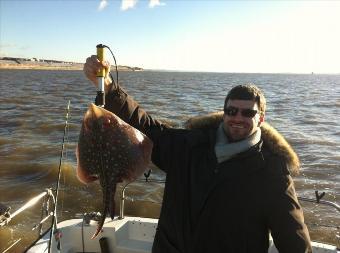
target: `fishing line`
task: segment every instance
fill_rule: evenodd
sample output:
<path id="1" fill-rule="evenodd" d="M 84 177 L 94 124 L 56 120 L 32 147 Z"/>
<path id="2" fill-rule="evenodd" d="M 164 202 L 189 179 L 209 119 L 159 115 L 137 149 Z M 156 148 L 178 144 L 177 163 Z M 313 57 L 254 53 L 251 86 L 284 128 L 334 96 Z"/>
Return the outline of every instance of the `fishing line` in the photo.
<path id="1" fill-rule="evenodd" d="M 66 119 L 65 124 L 61 150 L 59 162 L 58 176 L 57 183 L 55 191 L 55 201 L 52 219 L 52 224 L 50 234 L 48 250 L 49 253 L 51 252 L 52 240 L 52 235 L 56 233 L 57 233 L 57 220 L 56 215 L 57 210 L 58 198 L 60 182 L 61 171 L 63 158 L 64 156 L 65 142 L 67 131 L 68 122 L 70 106 L 70 99 L 68 102 L 66 114 Z"/>

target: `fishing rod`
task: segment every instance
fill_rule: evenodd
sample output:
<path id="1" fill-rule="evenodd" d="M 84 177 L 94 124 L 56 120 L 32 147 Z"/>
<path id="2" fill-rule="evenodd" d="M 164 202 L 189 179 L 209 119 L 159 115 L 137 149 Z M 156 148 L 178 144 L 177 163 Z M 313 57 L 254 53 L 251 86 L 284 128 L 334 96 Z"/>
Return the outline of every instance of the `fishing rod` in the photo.
<path id="1" fill-rule="evenodd" d="M 105 83 L 104 82 L 106 74 L 106 70 L 105 68 L 101 68 L 97 73 L 98 88 L 97 93 L 97 105 L 103 107 L 105 106 L 105 91 L 104 87 Z M 97 50 L 97 57 L 100 62 L 103 62 L 105 59 L 105 49 L 104 45 L 100 44 L 99 44 L 96 46 Z"/>
<path id="2" fill-rule="evenodd" d="M 65 139 L 66 135 L 68 126 L 69 113 L 70 109 L 70 99 L 68 102 L 66 113 L 66 118 L 65 122 L 63 138 L 62 142 L 62 146 L 60 155 L 58 172 L 57 183 L 55 191 L 55 201 L 54 208 L 52 216 L 52 225 L 50 233 L 49 241 L 48 250 L 49 253 L 51 252 L 52 240 L 52 235 L 54 234 L 56 238 L 60 237 L 61 235 L 57 228 L 57 208 L 59 191 L 60 181 L 61 172 L 63 157 L 64 159 Z"/>
<path id="3" fill-rule="evenodd" d="M 105 68 L 103 68 L 98 71 L 97 76 L 98 85 L 97 94 L 96 105 L 102 107 L 106 106 L 105 105 L 105 78 L 107 73 Z M 113 84 L 114 82 L 117 88 L 118 84 L 118 69 L 115 57 L 112 51 L 109 46 L 101 44 L 96 45 L 97 51 L 97 57 L 100 62 L 102 62 L 106 60 L 105 52 L 105 48 L 107 48 L 110 52 L 114 60 L 115 64 L 116 78 L 116 83 L 114 80 L 110 72 L 109 73 L 111 77 Z"/>

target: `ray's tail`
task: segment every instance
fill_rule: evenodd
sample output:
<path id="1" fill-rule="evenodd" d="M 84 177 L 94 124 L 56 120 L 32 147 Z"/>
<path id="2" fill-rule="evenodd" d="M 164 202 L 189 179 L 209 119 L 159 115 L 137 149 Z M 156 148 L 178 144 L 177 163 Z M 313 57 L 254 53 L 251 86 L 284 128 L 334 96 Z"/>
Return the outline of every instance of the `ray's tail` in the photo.
<path id="1" fill-rule="evenodd" d="M 106 187 L 102 187 L 103 193 L 103 208 L 102 215 L 98 223 L 98 225 L 97 229 L 95 233 L 92 237 L 91 239 L 92 239 L 96 238 L 101 231 L 105 221 L 106 217 L 109 211 L 112 219 L 113 219 L 114 215 L 114 211 L 115 205 L 113 199 L 112 199 L 114 195 L 116 187 L 116 184 L 112 185 L 107 185 Z"/>

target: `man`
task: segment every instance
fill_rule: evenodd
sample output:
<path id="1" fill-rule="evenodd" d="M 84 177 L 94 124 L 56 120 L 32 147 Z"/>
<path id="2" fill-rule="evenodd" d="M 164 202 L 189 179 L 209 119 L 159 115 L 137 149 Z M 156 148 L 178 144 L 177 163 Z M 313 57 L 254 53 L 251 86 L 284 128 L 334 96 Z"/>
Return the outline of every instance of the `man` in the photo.
<path id="1" fill-rule="evenodd" d="M 298 202 L 290 173 L 299 167 L 297 156 L 283 137 L 270 127 L 260 128 L 264 121 L 266 103 L 262 92 L 254 85 L 242 85 L 234 87 L 228 94 L 225 101 L 223 114 L 215 114 L 188 122 L 188 129 L 173 129 L 152 118 L 124 91 L 117 85 L 113 85 L 108 75 L 105 80 L 106 108 L 151 138 L 154 144 L 152 155 L 152 162 L 167 173 L 161 212 L 153 246 L 153 253 L 193 253 L 208 252 L 243 253 L 248 252 L 263 253 L 268 251 L 270 233 L 279 252 L 288 253 L 311 252 L 309 233 L 305 225 L 302 209 Z M 85 75 L 96 85 L 96 72 L 103 67 L 110 68 L 108 63 L 100 63 L 95 56 L 88 58 L 84 68 Z"/>

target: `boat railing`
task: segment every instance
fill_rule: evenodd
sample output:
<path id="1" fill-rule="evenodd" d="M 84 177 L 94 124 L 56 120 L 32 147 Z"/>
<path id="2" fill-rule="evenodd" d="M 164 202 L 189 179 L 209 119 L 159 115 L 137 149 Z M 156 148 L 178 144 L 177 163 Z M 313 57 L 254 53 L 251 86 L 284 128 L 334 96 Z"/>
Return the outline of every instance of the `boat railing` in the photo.
<path id="1" fill-rule="evenodd" d="M 40 200 L 44 198 L 42 203 L 41 214 L 41 218 L 40 222 L 33 226 L 32 231 L 39 228 L 39 235 L 43 234 L 42 233 L 42 226 L 49 218 L 53 216 L 53 212 L 49 211 L 52 209 L 51 204 L 55 206 L 55 198 L 52 189 L 45 189 L 47 190 L 32 198 L 28 201 L 22 206 L 14 212 L 10 214 L 10 207 L 6 208 L 7 207 L 1 204 L 0 203 L 2 212 L 0 212 L 0 227 L 7 225 L 12 219 L 26 210 L 36 205 Z M 119 219 L 123 219 L 124 217 L 125 200 L 130 199 L 125 193 L 126 189 L 133 183 L 157 183 L 164 184 L 166 180 L 148 179 L 149 175 L 145 173 L 145 179 L 138 179 L 134 181 L 126 183 L 121 190 Z M 320 199 L 326 195 L 323 191 L 320 195 L 318 191 L 315 191 L 315 198 L 299 197 L 298 196 L 298 200 L 332 207 L 340 212 L 340 206 L 334 202 Z"/>
<path id="2" fill-rule="evenodd" d="M 46 189 L 46 191 L 41 193 L 38 195 L 32 198 L 28 201 L 22 206 L 14 212 L 10 214 L 10 207 L 3 209 L 6 210 L 2 213 L 0 213 L 0 227 L 7 225 L 12 219 L 26 210 L 36 205 L 40 200 L 44 199 L 42 203 L 41 214 L 41 218 L 40 222 L 33 227 L 32 230 L 39 228 L 39 233 L 43 232 L 41 230 L 43 223 L 54 214 L 50 212 L 50 202 L 52 201 L 53 206 L 55 203 L 55 199 L 51 189 Z M 1 206 L 5 207 L 4 205 Z"/>
<path id="3" fill-rule="evenodd" d="M 138 179 L 134 181 L 127 183 L 122 187 L 120 199 L 120 206 L 119 219 L 123 219 L 124 217 L 125 200 L 129 199 L 128 198 L 125 193 L 126 189 L 132 184 L 137 182 L 144 183 L 160 183 L 164 184 L 166 180 L 161 180 L 149 179 L 150 174 L 150 170 L 149 172 L 144 174 L 145 178 L 146 179 Z M 299 201 L 310 202 L 310 203 L 319 204 L 332 207 L 336 209 L 336 210 L 340 212 L 340 206 L 336 203 L 331 201 L 323 200 L 321 199 L 325 196 L 325 192 L 322 192 L 320 195 L 318 191 L 315 191 L 315 198 L 299 197 L 298 198 Z"/>
<path id="4" fill-rule="evenodd" d="M 156 183 L 165 184 L 165 180 L 151 179 L 149 179 L 151 172 L 151 170 L 150 170 L 146 173 L 144 173 L 144 179 L 138 179 L 127 183 L 122 187 L 120 199 L 120 210 L 118 219 L 124 219 L 125 200 L 129 199 L 128 198 L 125 193 L 126 190 L 131 184 L 139 182 L 140 183 Z"/>
<path id="5" fill-rule="evenodd" d="M 333 207 L 334 208 L 338 211 L 340 212 L 340 206 L 336 203 L 331 201 L 323 200 L 321 199 L 325 196 L 325 192 L 323 192 L 320 194 L 316 189 L 315 194 L 315 199 L 311 198 L 302 197 L 298 197 L 298 200 L 302 201 L 307 202 L 318 204 L 329 206 Z"/>
<path id="6" fill-rule="evenodd" d="M 41 209 L 41 217 L 39 222 L 32 227 L 31 231 L 38 229 L 38 237 L 40 238 L 43 233 L 43 225 L 48 219 L 55 214 L 51 211 L 55 204 L 55 198 L 52 189 L 46 189 L 45 191 L 27 201 L 27 202 L 18 209 L 12 213 L 10 212 L 11 208 L 4 205 L 0 203 L 1 208 L 0 217 L 0 227 L 6 226 L 9 223 L 17 216 L 25 211 L 30 208 L 34 207 L 38 203 L 42 200 Z M 2 252 L 3 253 L 7 252 L 22 240 L 22 238 L 19 238 Z"/>

